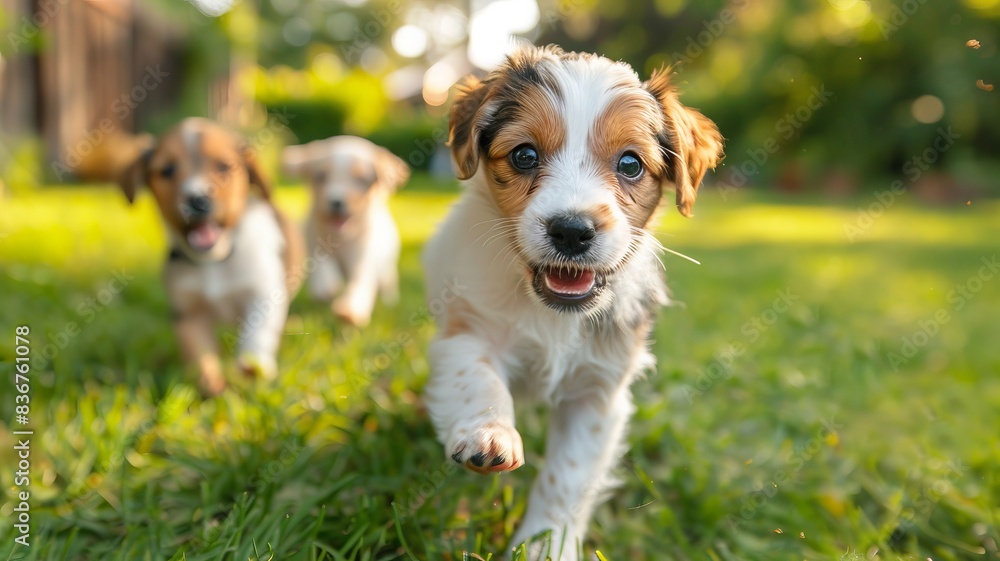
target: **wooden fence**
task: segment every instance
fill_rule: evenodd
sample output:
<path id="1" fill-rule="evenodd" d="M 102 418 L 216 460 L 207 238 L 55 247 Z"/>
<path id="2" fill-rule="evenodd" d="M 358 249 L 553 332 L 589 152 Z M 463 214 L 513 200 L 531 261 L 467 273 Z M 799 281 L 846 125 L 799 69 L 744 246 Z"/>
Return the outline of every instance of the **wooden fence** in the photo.
<path id="1" fill-rule="evenodd" d="M 63 179 L 63 170 L 77 172 L 80 160 L 91 157 L 108 138 L 125 137 L 144 128 L 151 116 L 174 107 L 183 82 L 182 33 L 149 11 L 141 0 L 0 0 L 8 24 L 0 51 L 0 130 L 7 138 L 33 135 L 41 138 L 49 169 L 55 172 L 56 179 Z"/>

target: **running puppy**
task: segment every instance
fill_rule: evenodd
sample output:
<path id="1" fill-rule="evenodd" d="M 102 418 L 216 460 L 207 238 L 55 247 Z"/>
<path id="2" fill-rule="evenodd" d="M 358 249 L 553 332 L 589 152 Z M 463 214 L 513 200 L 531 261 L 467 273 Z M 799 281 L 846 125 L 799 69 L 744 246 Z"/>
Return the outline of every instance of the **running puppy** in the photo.
<path id="1" fill-rule="evenodd" d="M 125 172 L 120 185 L 131 203 L 139 186 L 148 185 L 157 203 L 169 235 L 170 253 L 163 274 L 179 343 L 185 358 L 198 366 L 200 390 L 208 396 L 217 395 L 226 387 L 220 365 L 215 331 L 217 324 L 237 325 L 238 364 L 245 373 L 270 379 L 277 375 L 276 357 L 289 303 L 299 288 L 305 248 L 299 232 L 270 202 L 270 187 L 260 171 L 252 150 L 241 137 L 206 119 L 189 117 L 167 132 Z"/>
<path id="2" fill-rule="evenodd" d="M 479 473 L 513 470 L 525 463 L 521 436 L 516 429 L 512 394 L 541 397 L 551 408 L 545 459 L 512 547 L 542 531 L 552 530 L 552 559 L 576 560 L 593 510 L 605 488 L 610 469 L 622 453 L 626 424 L 634 410 L 629 385 L 655 364 L 646 342 L 659 307 L 668 301 L 655 239 L 649 231 L 665 188 L 674 188 L 679 212 L 689 217 L 702 176 L 721 158 L 722 140 L 715 123 L 681 103 L 667 71 L 657 71 L 644 83 L 628 65 L 592 54 L 568 53 L 552 46 L 522 48 L 482 80 L 468 78 L 460 88 L 450 112 L 450 145 L 460 178 L 468 181 L 467 189 L 423 255 L 429 300 L 436 302 L 438 333 L 430 348 L 431 375 L 425 391 L 429 412 L 447 456 Z"/>
<path id="3" fill-rule="evenodd" d="M 406 182 L 411 172 L 407 164 L 388 150 L 365 139 L 351 136 L 338 136 L 284 149 L 282 159 L 285 173 L 290 176 L 303 178 L 309 183 L 313 196 L 312 210 L 306 228 L 309 255 L 314 256 L 314 266 L 307 285 L 308 292 L 315 300 L 332 301 L 332 311 L 342 320 L 357 327 L 369 324 L 377 293 L 386 303 L 393 304 L 398 300 L 398 262 L 400 250 L 399 234 L 388 207 L 388 198 Z"/>

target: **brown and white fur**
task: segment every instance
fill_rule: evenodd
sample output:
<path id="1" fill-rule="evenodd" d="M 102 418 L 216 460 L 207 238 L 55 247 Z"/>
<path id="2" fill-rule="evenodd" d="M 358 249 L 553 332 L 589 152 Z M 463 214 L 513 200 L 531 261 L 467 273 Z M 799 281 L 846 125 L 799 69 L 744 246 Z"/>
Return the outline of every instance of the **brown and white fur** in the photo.
<path id="1" fill-rule="evenodd" d="M 219 394 L 226 384 L 220 365 L 215 330 L 218 324 L 237 325 L 237 354 L 240 367 L 246 373 L 271 378 L 277 374 L 276 358 L 289 304 L 301 283 L 305 247 L 299 231 L 271 204 L 271 189 L 259 168 L 252 150 L 240 136 L 207 119 L 187 118 L 167 132 L 127 170 L 120 183 L 130 203 L 141 185 L 148 185 L 159 207 L 169 238 L 171 250 L 163 274 L 177 336 L 184 358 L 198 367 L 200 389 L 208 396 Z"/>
<path id="2" fill-rule="evenodd" d="M 400 250 L 399 234 L 388 207 L 388 198 L 407 181 L 410 171 L 406 163 L 388 150 L 365 139 L 352 136 L 339 136 L 285 148 L 282 158 L 285 174 L 303 178 L 309 183 L 313 196 L 312 208 L 306 228 L 306 238 L 314 264 L 306 287 L 313 299 L 332 302 L 333 313 L 355 327 L 369 324 L 377 294 L 387 303 L 392 304 L 398 300 L 398 262 Z"/>
<path id="3" fill-rule="evenodd" d="M 657 311 L 668 300 L 652 228 L 663 190 L 673 186 L 678 210 L 688 217 L 703 175 L 721 159 L 722 139 L 714 122 L 681 104 L 665 70 L 642 82 L 628 65 L 590 54 L 565 53 L 558 48 L 523 47 L 481 81 L 470 77 L 460 88 L 450 113 L 450 144 L 460 178 L 468 180 L 466 192 L 427 247 L 423 258 L 429 297 L 440 329 L 430 348 L 431 372 L 425 401 L 447 456 L 481 474 L 515 469 L 525 463 L 521 436 L 515 428 L 514 395 L 539 398 L 551 408 L 545 457 L 512 546 L 546 530 L 552 530 L 552 559 L 576 560 L 593 509 L 608 486 L 609 473 L 622 451 L 627 421 L 634 410 L 629 385 L 656 362 L 646 343 Z"/>

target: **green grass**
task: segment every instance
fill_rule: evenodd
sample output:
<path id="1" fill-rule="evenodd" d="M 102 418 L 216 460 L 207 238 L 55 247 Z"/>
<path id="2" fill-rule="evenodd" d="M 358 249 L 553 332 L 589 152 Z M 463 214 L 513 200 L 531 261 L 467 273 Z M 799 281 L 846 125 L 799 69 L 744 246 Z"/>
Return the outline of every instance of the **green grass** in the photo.
<path id="1" fill-rule="evenodd" d="M 528 465 L 512 474 L 484 477 L 456 470 L 436 440 L 418 395 L 429 371 L 424 349 L 433 332 L 423 304 L 419 249 L 454 196 L 427 188 L 402 191 L 392 204 L 404 238 L 401 305 L 379 309 L 365 331 L 339 326 L 327 309 L 300 297 L 294 302 L 279 360 L 284 373 L 274 385 L 243 380 L 227 362 L 233 388 L 216 400 L 202 401 L 178 360 L 158 273 L 166 246 L 149 196 L 130 209 L 114 189 L 47 189 L 0 202 L 0 358 L 4 361 L 0 397 L 0 485 L 8 492 L 0 510 L 0 559 L 461 560 L 463 551 L 499 555 L 519 519 L 543 449 L 543 416 L 532 409 L 519 416 Z M 660 226 L 661 241 L 702 261 L 701 267 L 668 255 L 669 285 L 682 305 L 663 310 L 653 339 L 659 370 L 634 386 L 638 406 L 620 475 L 625 485 L 596 514 L 586 549 L 597 549 L 609 560 L 996 559 L 1000 508 L 1000 381 L 1000 276 L 986 282 L 967 300 L 948 293 L 977 275 L 982 258 L 1000 254 L 1000 204 L 994 201 L 941 210 L 914 206 L 905 196 L 853 244 L 843 231 L 872 200 L 859 199 L 832 206 L 747 195 L 728 197 L 707 191 L 689 221 L 668 213 Z M 13 546 L 14 393 L 11 388 L 14 325 L 30 324 L 33 355 L 54 354 L 32 372 L 31 548 Z M 942 309 L 948 318 L 903 364 L 891 357 Z M 303 189 L 281 189 L 279 205 L 301 218 L 307 203 Z M 790 307 L 775 302 L 779 292 L 789 293 Z"/>

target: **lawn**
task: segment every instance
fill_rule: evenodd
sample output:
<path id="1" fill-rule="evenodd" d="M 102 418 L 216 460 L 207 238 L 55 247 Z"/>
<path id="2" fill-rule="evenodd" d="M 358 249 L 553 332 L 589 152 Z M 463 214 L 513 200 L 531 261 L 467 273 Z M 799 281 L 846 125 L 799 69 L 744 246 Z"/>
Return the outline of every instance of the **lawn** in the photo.
<path id="1" fill-rule="evenodd" d="M 392 203 L 404 240 L 402 302 L 395 308 L 378 307 L 372 325 L 363 330 L 339 326 L 327 309 L 301 296 L 294 302 L 279 360 L 283 373 L 275 384 L 243 380 L 228 361 L 231 389 L 218 399 L 202 400 L 180 363 L 158 274 L 165 247 L 154 205 L 146 195 L 131 209 L 113 188 L 48 189 L 0 201 L 0 369 L 0 485 L 9 492 L 0 510 L 0 559 L 373 560 L 458 560 L 499 555 L 524 510 L 529 484 L 543 458 L 543 413 L 522 410 L 518 423 L 526 442 L 527 466 L 509 474 L 485 477 L 457 470 L 437 443 L 419 395 L 429 370 L 424 349 L 434 330 L 424 304 L 418 250 L 455 196 L 420 177 Z M 634 386 L 638 407 L 619 474 L 624 485 L 596 514 L 587 546 L 610 560 L 1000 559 L 1000 277 L 985 265 L 1000 255 L 1000 203 L 988 200 L 941 210 L 922 206 L 905 194 L 878 217 L 860 215 L 876 198 L 827 202 L 706 190 L 691 220 L 667 212 L 657 234 L 666 245 L 702 261 L 700 266 L 674 256 L 663 257 L 677 306 L 662 310 L 653 340 L 659 368 Z M 31 547 L 13 544 L 15 438 L 12 360 L 16 325 L 31 328 Z M 280 189 L 279 205 L 300 218 L 308 201 L 301 187 Z"/>

